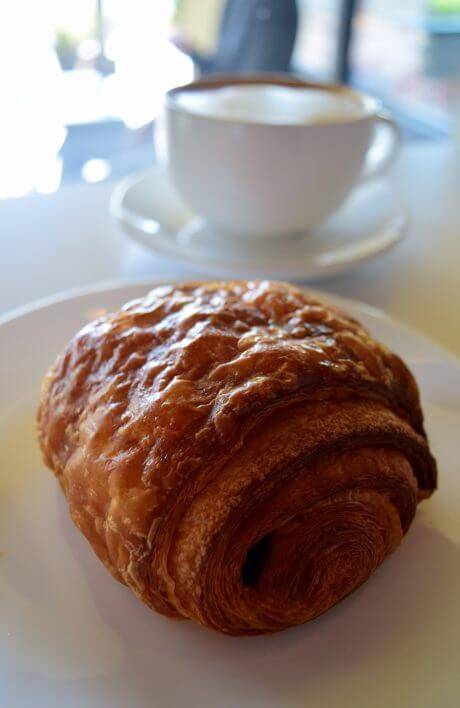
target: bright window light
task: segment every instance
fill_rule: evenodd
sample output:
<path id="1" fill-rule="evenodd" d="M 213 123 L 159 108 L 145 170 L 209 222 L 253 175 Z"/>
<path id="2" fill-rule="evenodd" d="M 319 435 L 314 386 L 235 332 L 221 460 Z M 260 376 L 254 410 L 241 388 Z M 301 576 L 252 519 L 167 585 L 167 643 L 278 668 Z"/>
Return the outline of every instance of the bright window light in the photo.
<path id="1" fill-rule="evenodd" d="M 82 178 L 89 183 L 95 183 L 107 179 L 111 172 L 111 166 L 108 160 L 96 158 L 86 161 L 81 170 Z"/>

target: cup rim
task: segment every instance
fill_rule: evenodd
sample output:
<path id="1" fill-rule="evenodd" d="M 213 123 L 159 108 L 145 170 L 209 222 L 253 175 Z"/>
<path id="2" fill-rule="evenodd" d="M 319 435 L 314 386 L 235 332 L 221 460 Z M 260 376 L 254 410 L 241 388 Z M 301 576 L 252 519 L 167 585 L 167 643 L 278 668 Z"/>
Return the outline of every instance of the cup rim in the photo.
<path id="1" fill-rule="evenodd" d="M 308 81 L 293 74 L 261 73 L 251 74 L 234 74 L 230 73 L 218 74 L 210 74 L 204 77 L 173 88 L 167 91 L 165 97 L 165 107 L 170 111 L 181 113 L 198 120 L 249 126 L 262 126 L 270 128 L 290 128 L 294 129 L 303 128 L 316 128 L 362 122 L 378 115 L 382 105 L 379 99 L 345 85 L 340 84 Z M 292 123 L 284 122 L 268 123 L 261 121 L 230 118 L 223 116 L 210 116 L 190 111 L 174 100 L 175 96 L 184 91 L 200 91 L 212 88 L 223 88 L 236 85 L 262 85 L 285 86 L 296 88 L 311 88 L 350 96 L 364 108 L 362 114 L 355 116 L 347 116 L 342 119 L 315 123 Z"/>

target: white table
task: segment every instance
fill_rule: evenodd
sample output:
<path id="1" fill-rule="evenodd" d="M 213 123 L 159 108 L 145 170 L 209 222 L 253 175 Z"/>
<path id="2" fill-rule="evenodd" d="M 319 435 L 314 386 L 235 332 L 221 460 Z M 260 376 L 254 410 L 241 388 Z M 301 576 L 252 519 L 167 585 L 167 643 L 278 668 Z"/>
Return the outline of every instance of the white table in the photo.
<path id="1" fill-rule="evenodd" d="M 391 176 L 412 212 L 412 224 L 408 236 L 395 250 L 353 272 L 321 282 L 320 287 L 329 291 L 361 300 L 381 308 L 419 329 L 460 355 L 460 148 L 449 144 L 413 144 L 405 147 Z M 108 200 L 114 184 L 110 182 L 97 185 L 69 186 L 50 196 L 34 196 L 0 202 L 0 313 L 30 301 L 60 291 L 104 280 L 129 279 L 145 276 L 174 278 L 200 275 L 211 276 L 212 272 L 204 268 L 201 272 L 163 260 L 127 239 L 112 221 L 108 211 Z"/>

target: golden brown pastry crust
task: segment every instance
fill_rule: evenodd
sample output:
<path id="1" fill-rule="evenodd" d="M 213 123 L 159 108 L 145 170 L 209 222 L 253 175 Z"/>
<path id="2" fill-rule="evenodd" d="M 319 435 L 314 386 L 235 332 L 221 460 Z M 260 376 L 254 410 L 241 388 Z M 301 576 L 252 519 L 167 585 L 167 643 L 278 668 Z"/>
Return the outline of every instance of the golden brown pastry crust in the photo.
<path id="1" fill-rule="evenodd" d="M 113 575 L 126 584 L 148 605 L 167 615 L 189 617 L 231 635 L 271 632 L 318 616 L 364 581 L 398 544 L 411 523 L 419 499 L 429 496 L 436 486 L 436 467 L 427 445 L 417 387 L 403 361 L 371 338 L 355 320 L 285 283 L 265 282 L 193 283 L 160 287 L 116 313 L 93 322 L 76 335 L 45 378 L 37 421 L 40 442 L 46 462 L 60 480 L 73 520 Z"/>

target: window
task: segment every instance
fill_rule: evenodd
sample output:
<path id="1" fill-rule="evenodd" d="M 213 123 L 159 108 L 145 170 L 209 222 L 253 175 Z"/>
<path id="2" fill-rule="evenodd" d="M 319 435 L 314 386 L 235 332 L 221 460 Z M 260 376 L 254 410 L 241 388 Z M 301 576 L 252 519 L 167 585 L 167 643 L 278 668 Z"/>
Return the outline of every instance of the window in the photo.
<path id="1" fill-rule="evenodd" d="M 12 197 L 32 192 L 51 193 L 63 182 L 75 180 L 97 181 L 122 175 L 152 163 L 152 125 L 167 89 L 190 80 L 198 73 L 226 71 L 294 71 L 315 80 L 330 81 L 344 78 L 361 89 L 380 96 L 405 127 L 408 138 L 446 139 L 460 123 L 460 0 L 254 0 L 54 0 L 18 0 L 0 6 L 0 88 L 3 101 L 0 122 L 0 197 Z"/>

